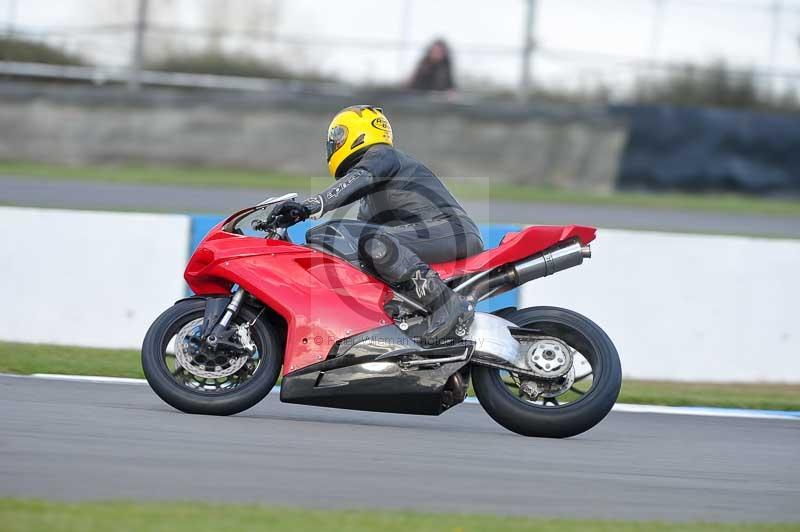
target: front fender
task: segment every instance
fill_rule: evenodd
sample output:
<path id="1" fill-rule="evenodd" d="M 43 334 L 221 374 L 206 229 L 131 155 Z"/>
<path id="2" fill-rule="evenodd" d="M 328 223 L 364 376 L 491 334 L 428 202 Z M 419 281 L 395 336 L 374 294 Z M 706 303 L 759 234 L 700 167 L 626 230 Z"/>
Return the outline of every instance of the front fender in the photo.
<path id="1" fill-rule="evenodd" d="M 220 319 L 231 299 L 231 294 L 225 295 L 196 295 L 181 299 L 175 302 L 176 305 L 182 302 L 189 301 L 202 300 L 206 301 L 203 325 L 202 333 L 202 337 L 207 336 Z"/>
<path id="2" fill-rule="evenodd" d="M 213 294 L 208 295 L 194 295 L 176 300 L 174 304 L 175 305 L 185 301 L 201 300 L 205 300 L 211 298 L 220 298 L 227 297 L 227 298 L 231 297 L 230 294 L 219 294 L 217 295 Z"/>

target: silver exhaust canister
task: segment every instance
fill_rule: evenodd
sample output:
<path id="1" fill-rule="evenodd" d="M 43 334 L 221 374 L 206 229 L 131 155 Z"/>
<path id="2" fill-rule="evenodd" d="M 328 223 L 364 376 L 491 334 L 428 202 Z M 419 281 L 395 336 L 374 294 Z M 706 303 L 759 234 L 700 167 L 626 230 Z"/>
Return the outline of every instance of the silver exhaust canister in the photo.
<path id="1" fill-rule="evenodd" d="M 582 264 L 583 260 L 591 257 L 591 248 L 587 245 L 582 245 L 577 239 L 560 246 L 554 246 L 545 251 L 528 258 L 512 264 L 512 272 L 518 285 L 543 277 L 548 276 L 563 270 Z"/>
<path id="2" fill-rule="evenodd" d="M 480 273 L 455 287 L 454 291 L 476 302 L 498 294 L 535 279 L 547 276 L 571 267 L 582 264 L 584 259 L 591 257 L 591 251 L 589 245 L 583 245 L 575 238 L 574 240 L 557 245 L 530 257 L 498 268 Z"/>

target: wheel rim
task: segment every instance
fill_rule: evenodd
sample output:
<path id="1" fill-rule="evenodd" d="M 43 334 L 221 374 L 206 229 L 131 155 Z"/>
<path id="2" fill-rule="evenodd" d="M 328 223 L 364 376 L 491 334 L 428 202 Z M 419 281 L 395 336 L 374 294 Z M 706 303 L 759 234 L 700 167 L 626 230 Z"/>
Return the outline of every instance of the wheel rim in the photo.
<path id="1" fill-rule="evenodd" d="M 531 407 L 548 409 L 565 407 L 582 401 L 593 394 L 602 372 L 600 360 L 592 343 L 584 334 L 568 325 L 554 322 L 533 322 L 518 326 L 540 330 L 548 336 L 559 338 L 571 351 L 573 364 L 569 372 L 562 378 L 552 381 L 534 380 L 527 376 L 501 369 L 493 370 L 494 377 L 505 392 Z M 548 387 L 540 386 L 541 381 L 554 383 Z"/>
<path id="2" fill-rule="evenodd" d="M 253 339 L 256 349 L 250 356 L 229 356 L 223 352 L 210 356 L 199 352 L 195 347 L 200 344 L 200 336 L 203 320 L 202 314 L 193 314 L 175 323 L 167 333 L 161 348 L 163 368 L 176 384 L 194 392 L 209 395 L 221 395 L 237 390 L 250 383 L 264 361 L 264 346 L 257 334 Z M 232 325 L 250 325 L 245 321 L 239 318 Z"/>

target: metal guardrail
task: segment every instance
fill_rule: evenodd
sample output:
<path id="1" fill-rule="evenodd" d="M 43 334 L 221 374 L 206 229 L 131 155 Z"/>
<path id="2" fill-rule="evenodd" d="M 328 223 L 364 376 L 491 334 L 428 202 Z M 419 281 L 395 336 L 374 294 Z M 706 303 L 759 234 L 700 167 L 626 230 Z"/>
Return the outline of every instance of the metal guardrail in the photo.
<path id="1" fill-rule="evenodd" d="M 352 93 L 352 89 L 345 85 L 327 82 L 313 82 L 305 81 L 202 74 L 178 73 L 142 70 L 138 77 L 140 84 L 147 85 L 186 88 L 218 89 L 257 92 L 282 91 L 301 91 L 311 89 L 315 92 L 331 95 L 347 95 Z M 83 81 L 98 85 L 109 83 L 127 83 L 133 72 L 127 68 L 54 65 L 47 64 L 0 61 L 0 76 L 13 77 L 52 79 L 75 81 Z"/>

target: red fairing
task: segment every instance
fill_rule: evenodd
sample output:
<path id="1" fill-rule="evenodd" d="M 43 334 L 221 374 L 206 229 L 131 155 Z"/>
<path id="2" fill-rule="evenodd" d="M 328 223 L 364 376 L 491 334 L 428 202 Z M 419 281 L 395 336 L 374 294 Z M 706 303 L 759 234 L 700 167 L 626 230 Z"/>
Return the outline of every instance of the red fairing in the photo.
<path id="1" fill-rule="evenodd" d="M 561 242 L 577 238 L 583 244 L 587 244 L 595 239 L 596 233 L 596 228 L 585 226 L 569 225 L 571 226 L 534 226 L 528 227 L 518 232 L 507 233 L 499 246 L 476 255 L 456 261 L 436 264 L 431 266 L 445 279 L 492 269 L 496 267 L 526 258 Z"/>
<path id="2" fill-rule="evenodd" d="M 287 373 L 324 359 L 334 344 L 340 340 L 391 323 L 383 308 L 392 294 L 388 287 L 376 279 L 365 274 L 341 259 L 300 246 L 277 240 L 269 240 L 226 233 L 217 229 L 208 235 L 193 255 L 185 272 L 185 279 L 194 292 L 201 295 L 229 293 L 232 284 L 237 284 L 273 309 L 285 319 L 288 325 L 283 371 Z"/>
<path id="3" fill-rule="evenodd" d="M 284 241 L 251 237 L 224 232 L 222 223 L 213 229 L 200 244 L 187 266 L 184 276 L 191 289 L 198 295 L 229 294 L 236 283 L 283 317 L 288 326 L 283 368 L 285 374 L 323 360 L 335 343 L 346 338 L 392 323 L 391 318 L 384 312 L 384 305 L 392 296 L 391 290 L 379 280 L 364 273 L 342 259 Z M 433 265 L 443 278 L 447 278 L 485 270 L 525 258 L 565 240 L 576 238 L 585 244 L 595 239 L 595 228 L 568 225 L 564 227 L 530 227 L 517 233 L 508 233 L 499 247 L 463 260 Z"/>

